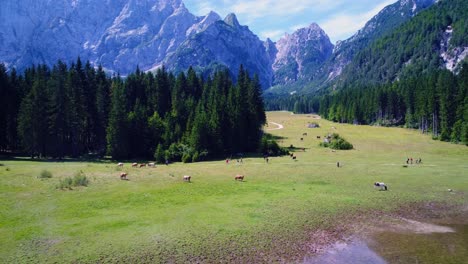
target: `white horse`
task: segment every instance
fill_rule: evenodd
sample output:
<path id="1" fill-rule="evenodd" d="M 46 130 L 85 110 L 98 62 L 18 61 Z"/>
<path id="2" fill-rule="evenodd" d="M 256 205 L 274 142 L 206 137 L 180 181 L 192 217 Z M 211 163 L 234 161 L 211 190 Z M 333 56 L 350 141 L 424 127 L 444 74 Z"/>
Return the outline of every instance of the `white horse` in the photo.
<path id="1" fill-rule="evenodd" d="M 375 182 L 374 185 L 374 187 L 380 187 L 380 190 L 384 190 L 387 191 L 388 189 L 387 185 L 385 183 L 381 182 Z"/>

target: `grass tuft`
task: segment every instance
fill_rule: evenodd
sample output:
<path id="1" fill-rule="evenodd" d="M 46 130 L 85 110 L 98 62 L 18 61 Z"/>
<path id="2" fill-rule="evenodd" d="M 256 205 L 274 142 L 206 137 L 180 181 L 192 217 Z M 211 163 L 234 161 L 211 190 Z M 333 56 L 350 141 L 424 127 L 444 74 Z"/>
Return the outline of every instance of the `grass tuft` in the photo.
<path id="1" fill-rule="evenodd" d="M 42 170 L 39 176 L 39 178 L 43 179 L 52 178 L 53 176 L 51 172 L 47 170 Z"/>

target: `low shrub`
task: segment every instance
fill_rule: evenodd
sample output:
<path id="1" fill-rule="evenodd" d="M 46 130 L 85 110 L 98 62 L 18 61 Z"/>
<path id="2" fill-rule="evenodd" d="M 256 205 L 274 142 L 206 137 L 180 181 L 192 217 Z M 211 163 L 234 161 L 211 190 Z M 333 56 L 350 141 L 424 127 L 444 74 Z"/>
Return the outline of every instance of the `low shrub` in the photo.
<path id="1" fill-rule="evenodd" d="M 191 157 L 190 153 L 184 153 L 182 157 L 182 162 L 185 163 L 191 163 L 192 161 L 192 155 Z"/>
<path id="2" fill-rule="evenodd" d="M 71 177 L 67 177 L 63 179 L 60 179 L 59 186 L 58 184 L 57 188 L 62 189 L 70 189 L 71 191 L 73 183 L 73 179 Z"/>
<path id="3" fill-rule="evenodd" d="M 84 171 L 80 171 L 75 174 L 73 178 L 73 186 L 87 186 L 89 184 L 89 180 L 83 172 Z"/>
<path id="4" fill-rule="evenodd" d="M 78 171 L 73 177 L 67 177 L 63 179 L 61 179 L 57 187 L 59 189 L 67 189 L 72 190 L 72 187 L 84 186 L 88 186 L 89 182 L 89 180 L 86 176 L 83 171 Z"/>
<path id="5" fill-rule="evenodd" d="M 198 151 L 197 151 L 193 154 L 192 158 L 192 162 L 198 162 L 200 160 L 200 156 Z"/>
<path id="6" fill-rule="evenodd" d="M 259 152 L 265 154 L 267 154 L 271 156 L 279 156 L 286 155 L 289 153 L 288 149 L 280 147 L 272 135 L 268 134 L 264 134 L 261 140 L 259 148 Z"/>
<path id="7" fill-rule="evenodd" d="M 319 145 L 322 147 L 328 147 L 332 149 L 339 150 L 348 150 L 353 149 L 353 145 L 345 139 L 340 136 L 336 133 L 333 133 L 333 134 L 325 138 L 329 139 L 328 140 L 328 142 L 321 142 Z"/>
<path id="8" fill-rule="evenodd" d="M 46 178 L 51 178 L 53 177 L 52 173 L 47 170 L 44 170 L 40 173 L 39 178 L 45 179 Z"/>

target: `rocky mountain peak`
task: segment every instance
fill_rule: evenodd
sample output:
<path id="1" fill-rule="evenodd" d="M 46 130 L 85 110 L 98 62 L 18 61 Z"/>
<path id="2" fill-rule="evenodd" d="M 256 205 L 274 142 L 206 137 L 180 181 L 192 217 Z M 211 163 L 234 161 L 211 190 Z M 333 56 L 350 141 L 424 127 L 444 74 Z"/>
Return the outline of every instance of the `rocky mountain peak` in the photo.
<path id="1" fill-rule="evenodd" d="M 302 76 L 306 75 L 311 71 L 315 71 L 322 65 L 325 60 L 329 58 L 333 50 L 333 46 L 328 36 L 316 23 L 312 23 L 310 26 L 296 30 L 293 34 L 286 34 L 275 44 L 278 51 L 273 65 L 273 69 L 275 72 L 275 84 L 285 84 L 293 82 Z"/>
<path id="2" fill-rule="evenodd" d="M 240 27 L 240 25 L 236 16 L 234 13 L 229 13 L 231 14 L 228 14 L 224 20 L 225 23 L 235 28 Z"/>

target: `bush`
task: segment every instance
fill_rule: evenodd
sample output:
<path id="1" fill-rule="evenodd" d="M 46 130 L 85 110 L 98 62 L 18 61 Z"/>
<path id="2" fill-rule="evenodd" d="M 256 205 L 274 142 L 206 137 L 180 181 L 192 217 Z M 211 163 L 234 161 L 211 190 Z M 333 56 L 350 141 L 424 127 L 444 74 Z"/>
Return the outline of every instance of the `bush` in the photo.
<path id="1" fill-rule="evenodd" d="M 353 145 L 349 142 L 340 136 L 336 133 L 334 133 L 330 136 L 329 137 L 329 142 L 321 142 L 319 145 L 323 147 L 328 147 L 332 149 L 339 150 L 348 150 L 353 149 Z"/>
<path id="2" fill-rule="evenodd" d="M 86 176 L 83 171 L 76 172 L 73 178 L 69 177 L 67 177 L 63 179 L 61 179 L 57 188 L 62 189 L 67 189 L 72 190 L 72 187 L 84 186 L 88 186 L 89 182 L 89 180 Z"/>
<path id="3" fill-rule="evenodd" d="M 339 139 L 332 141 L 330 145 L 330 148 L 338 150 L 348 150 L 353 149 L 353 145 L 349 142 L 342 138 L 339 138 Z"/>
<path id="4" fill-rule="evenodd" d="M 75 174 L 73 180 L 72 179 L 73 186 L 87 186 L 89 183 L 89 181 L 83 172 L 84 171 L 80 171 Z"/>
<path id="5" fill-rule="evenodd" d="M 57 187 L 57 188 L 62 189 L 70 189 L 71 191 L 73 183 L 73 182 L 72 178 L 68 177 L 67 178 L 61 179 L 58 186 Z"/>
<path id="6" fill-rule="evenodd" d="M 277 156 L 286 155 L 290 152 L 288 150 L 279 146 L 278 144 L 274 139 L 272 135 L 268 134 L 264 134 L 261 140 L 260 146 L 259 148 L 259 152 L 273 156 Z"/>
<path id="7" fill-rule="evenodd" d="M 45 179 L 43 178 L 52 178 L 52 173 L 46 170 L 44 170 L 40 173 L 39 178 Z"/>
<path id="8" fill-rule="evenodd" d="M 160 163 L 164 163 L 166 158 L 166 154 L 161 144 L 159 144 L 156 149 L 154 155 L 154 159 L 155 157 L 156 162 Z"/>
<path id="9" fill-rule="evenodd" d="M 192 161 L 192 155 L 191 157 L 190 153 L 184 153 L 182 157 L 182 162 L 185 163 L 191 163 Z"/>
<path id="10" fill-rule="evenodd" d="M 192 162 L 198 162 L 200 160 L 200 156 L 198 151 L 197 151 L 193 154 L 192 158 Z"/>

